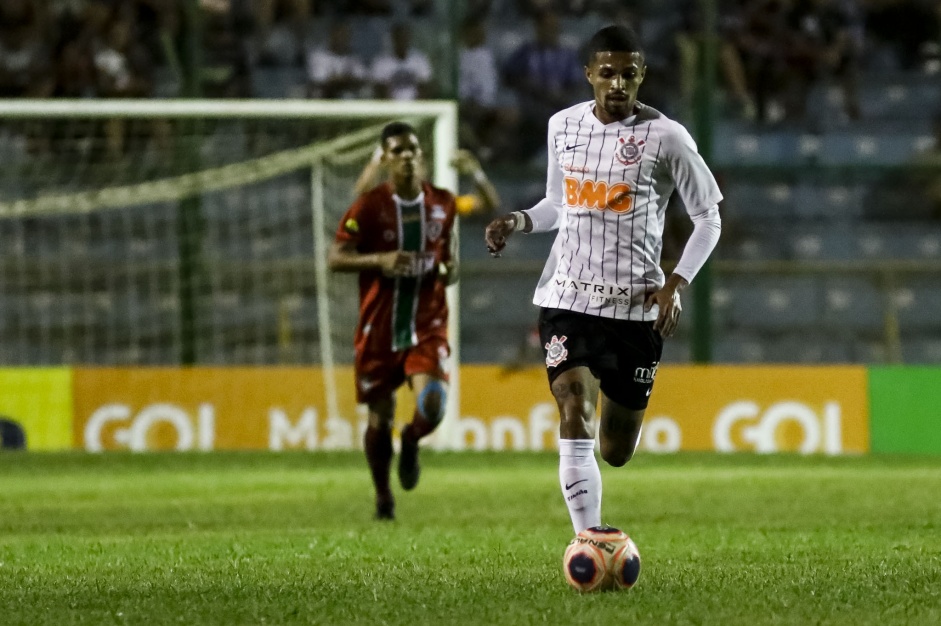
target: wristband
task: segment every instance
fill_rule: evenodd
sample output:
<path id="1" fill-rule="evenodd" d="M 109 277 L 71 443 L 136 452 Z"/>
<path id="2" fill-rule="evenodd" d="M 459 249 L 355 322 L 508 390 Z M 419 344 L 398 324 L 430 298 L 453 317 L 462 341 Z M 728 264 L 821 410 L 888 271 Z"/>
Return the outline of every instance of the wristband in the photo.
<path id="1" fill-rule="evenodd" d="M 521 211 L 511 212 L 510 216 L 514 218 L 514 231 L 518 231 L 522 232 L 524 230 L 526 222 L 524 213 Z"/>

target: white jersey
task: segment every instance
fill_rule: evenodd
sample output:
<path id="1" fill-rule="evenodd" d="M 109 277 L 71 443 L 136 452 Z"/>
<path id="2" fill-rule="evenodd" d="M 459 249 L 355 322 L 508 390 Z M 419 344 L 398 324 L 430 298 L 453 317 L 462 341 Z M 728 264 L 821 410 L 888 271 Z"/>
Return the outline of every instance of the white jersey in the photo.
<path id="1" fill-rule="evenodd" d="M 660 266 L 666 206 L 675 189 L 692 217 L 712 209 L 723 198 L 716 182 L 686 128 L 653 108 L 637 103 L 638 113 L 618 122 L 603 124 L 594 114 L 592 100 L 556 113 L 548 123 L 549 160 L 546 199 L 528 211 L 536 232 L 559 229 L 532 301 L 539 306 L 572 310 L 609 318 L 652 321 L 657 317 L 657 307 L 646 313 L 643 309 L 646 297 L 663 286 L 665 278 Z"/>

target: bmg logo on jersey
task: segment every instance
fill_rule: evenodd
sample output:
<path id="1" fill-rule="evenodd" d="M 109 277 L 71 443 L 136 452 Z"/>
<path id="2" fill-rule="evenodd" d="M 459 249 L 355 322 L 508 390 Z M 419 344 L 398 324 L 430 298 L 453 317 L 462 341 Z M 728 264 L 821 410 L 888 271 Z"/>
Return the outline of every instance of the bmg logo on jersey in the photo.
<path id="1" fill-rule="evenodd" d="M 631 193 L 631 187 L 627 183 L 619 182 L 610 186 L 603 181 L 596 181 L 590 178 L 582 181 L 575 177 L 565 176 L 564 183 L 566 202 L 569 206 L 599 210 L 609 210 L 619 213 L 625 213 L 631 211 L 633 204 Z"/>

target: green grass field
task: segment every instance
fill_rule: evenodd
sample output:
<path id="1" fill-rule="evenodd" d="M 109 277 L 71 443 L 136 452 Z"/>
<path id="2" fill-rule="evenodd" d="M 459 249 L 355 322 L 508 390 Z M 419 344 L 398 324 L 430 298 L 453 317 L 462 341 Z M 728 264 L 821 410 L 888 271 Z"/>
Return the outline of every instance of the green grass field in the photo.
<path id="1" fill-rule="evenodd" d="M 941 459 L 817 458 L 697 455 L 641 456 L 624 469 L 604 468 L 604 516 L 607 523 L 624 528 L 635 538 L 644 560 L 640 581 L 632 591 L 581 596 L 567 587 L 560 572 L 561 554 L 572 533 L 558 487 L 556 454 L 425 454 L 423 480 L 416 491 L 399 495 L 396 523 L 373 522 L 371 490 L 364 461 L 359 454 L 215 454 L 201 455 L 0 455 L 0 624 L 371 624 L 690 624 L 703 625 L 764 624 L 941 625 Z"/>

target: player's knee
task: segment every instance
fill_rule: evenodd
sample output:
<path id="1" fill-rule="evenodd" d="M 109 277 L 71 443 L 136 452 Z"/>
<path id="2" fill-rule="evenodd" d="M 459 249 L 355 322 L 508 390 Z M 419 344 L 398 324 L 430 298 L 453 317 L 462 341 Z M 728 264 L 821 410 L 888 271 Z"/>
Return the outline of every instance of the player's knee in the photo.
<path id="1" fill-rule="evenodd" d="M 631 441 L 630 438 L 612 438 L 603 433 L 600 443 L 600 451 L 602 459 L 611 466 L 616 467 L 621 467 L 627 464 L 632 458 L 636 448 L 635 442 Z"/>
<path id="2" fill-rule="evenodd" d="M 378 401 L 370 402 L 368 406 L 369 410 L 368 417 L 369 426 L 375 429 L 386 430 L 391 430 L 394 421 L 395 411 L 394 399 L 384 399 Z"/>
<path id="3" fill-rule="evenodd" d="M 443 383 L 438 380 L 431 380 L 425 386 L 418 398 L 417 407 L 419 412 L 425 420 L 435 425 L 441 422 L 444 416 L 446 403 L 446 397 L 447 393 Z"/>
<path id="4" fill-rule="evenodd" d="M 633 458 L 633 447 L 628 447 L 606 446 L 602 445 L 601 450 L 601 456 L 605 462 L 614 467 L 621 467 L 627 464 Z"/>
<path id="5" fill-rule="evenodd" d="M 582 404 L 566 405 L 560 404 L 560 435 L 565 438 L 590 439 L 595 437 L 594 416 L 591 407 L 586 407 Z"/>
<path id="6" fill-rule="evenodd" d="M 558 401 L 558 405 L 561 417 L 565 421 L 573 423 L 591 423 L 594 417 L 594 407 L 582 398 L 570 398 Z"/>

